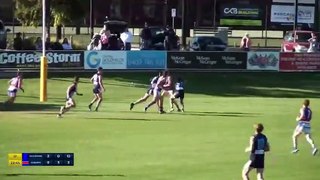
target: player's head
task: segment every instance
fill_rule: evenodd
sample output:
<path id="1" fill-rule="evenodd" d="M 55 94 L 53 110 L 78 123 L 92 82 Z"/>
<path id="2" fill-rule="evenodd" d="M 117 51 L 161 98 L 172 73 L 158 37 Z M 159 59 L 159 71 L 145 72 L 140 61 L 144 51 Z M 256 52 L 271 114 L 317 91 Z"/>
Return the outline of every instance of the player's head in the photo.
<path id="1" fill-rule="evenodd" d="M 261 132 L 265 129 L 264 128 L 263 124 L 259 123 L 257 124 L 256 125 L 255 123 L 254 128 L 257 133 L 263 133 Z"/>
<path id="2" fill-rule="evenodd" d="M 162 72 L 162 76 L 167 77 L 169 75 L 169 71 L 167 70 L 165 70 Z"/>
<path id="3" fill-rule="evenodd" d="M 74 82 L 75 84 L 79 83 L 79 79 L 81 79 L 77 76 L 74 77 Z"/>
<path id="4" fill-rule="evenodd" d="M 158 77 L 159 77 L 163 74 L 162 73 L 160 70 L 158 73 Z"/>
<path id="5" fill-rule="evenodd" d="M 305 99 L 303 103 L 304 106 L 307 107 L 310 105 L 310 100 L 309 99 Z"/>
<path id="6" fill-rule="evenodd" d="M 22 78 L 22 72 L 18 71 L 16 74 L 16 76 Z"/>
<path id="7" fill-rule="evenodd" d="M 100 66 L 97 70 L 98 75 L 99 74 L 103 74 L 102 73 L 103 68 L 101 67 Z"/>

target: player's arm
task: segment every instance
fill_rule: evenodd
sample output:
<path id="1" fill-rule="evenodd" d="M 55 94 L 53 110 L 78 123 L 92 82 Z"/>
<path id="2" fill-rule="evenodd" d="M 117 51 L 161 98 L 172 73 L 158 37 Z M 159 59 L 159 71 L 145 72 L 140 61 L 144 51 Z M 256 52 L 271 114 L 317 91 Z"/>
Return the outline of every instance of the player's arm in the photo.
<path id="1" fill-rule="evenodd" d="M 300 110 L 300 116 L 297 116 L 296 121 L 298 121 L 302 120 L 304 116 L 304 111 L 302 107 Z"/>
<path id="2" fill-rule="evenodd" d="M 83 94 L 78 92 L 76 87 L 76 95 L 81 96 L 83 96 Z"/>
<path id="3" fill-rule="evenodd" d="M 170 87 L 172 82 L 171 76 L 169 79 L 168 77 L 168 82 L 163 86 L 165 87 Z"/>
<path id="4" fill-rule="evenodd" d="M 24 94 L 24 88 L 22 86 L 23 82 L 22 79 L 19 79 L 18 83 L 18 87 Z"/>
<path id="5" fill-rule="evenodd" d="M 270 145 L 268 141 L 267 143 L 264 151 L 267 152 L 271 151 L 270 150 Z"/>
<path id="6" fill-rule="evenodd" d="M 71 98 L 69 97 L 71 89 L 72 89 L 74 85 L 70 85 L 67 90 L 67 99 Z"/>
<path id="7" fill-rule="evenodd" d="M 90 78 L 91 83 L 93 83 L 94 77 L 93 75 L 91 79 Z"/>
<path id="8" fill-rule="evenodd" d="M 105 91 L 105 90 L 102 80 L 101 75 L 99 78 L 98 84 L 99 82 L 100 87 L 102 87 L 102 90 Z"/>
<path id="9" fill-rule="evenodd" d="M 249 141 L 249 145 L 245 150 L 245 152 L 251 152 L 253 148 L 254 137 L 252 136 L 251 136 Z"/>

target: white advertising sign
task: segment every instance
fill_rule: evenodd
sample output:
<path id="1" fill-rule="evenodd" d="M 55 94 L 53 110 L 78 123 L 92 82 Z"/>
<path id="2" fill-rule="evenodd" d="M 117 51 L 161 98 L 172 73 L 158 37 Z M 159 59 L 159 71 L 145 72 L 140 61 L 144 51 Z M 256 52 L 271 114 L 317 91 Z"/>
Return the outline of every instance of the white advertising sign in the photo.
<path id="1" fill-rule="evenodd" d="M 271 10 L 271 22 L 282 23 L 294 23 L 295 17 L 295 8 L 294 6 L 282 5 L 272 5 Z M 298 6 L 298 23 L 314 24 L 315 12 L 315 7 L 311 6 Z"/>
<path id="2" fill-rule="evenodd" d="M 171 10 L 171 15 L 172 17 L 176 17 L 176 9 L 174 8 L 172 9 Z"/>
<path id="3" fill-rule="evenodd" d="M 295 0 L 273 0 L 274 3 L 294 3 L 297 1 Z M 301 4 L 315 4 L 315 0 L 298 0 L 298 3 Z"/>
<path id="4" fill-rule="evenodd" d="M 104 69 L 126 69 L 127 63 L 127 55 L 125 51 L 85 51 L 85 56 L 84 54 L 85 59 L 84 66 L 85 69 L 98 69 L 96 68 L 101 67 Z"/>

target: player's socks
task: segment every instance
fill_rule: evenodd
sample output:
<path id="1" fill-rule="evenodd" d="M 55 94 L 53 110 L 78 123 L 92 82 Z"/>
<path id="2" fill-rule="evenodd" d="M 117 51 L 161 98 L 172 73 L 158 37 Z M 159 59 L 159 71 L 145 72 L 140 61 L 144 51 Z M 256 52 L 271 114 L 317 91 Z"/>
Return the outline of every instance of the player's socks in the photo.
<path id="1" fill-rule="evenodd" d="M 93 104 L 90 104 L 88 105 L 89 111 L 91 111 L 92 105 Z"/>
<path id="2" fill-rule="evenodd" d="M 147 106 L 144 108 L 144 112 L 147 112 L 148 107 Z"/>
<path id="3" fill-rule="evenodd" d="M 298 150 L 300 149 L 295 148 L 292 150 L 292 154 L 293 152 L 294 154 L 300 151 Z"/>
<path id="4" fill-rule="evenodd" d="M 314 148 L 312 152 L 312 155 L 315 156 L 317 154 L 318 150 L 317 148 Z"/>
<path id="5" fill-rule="evenodd" d="M 132 110 L 135 104 L 133 103 L 131 103 L 130 106 L 130 112 Z"/>

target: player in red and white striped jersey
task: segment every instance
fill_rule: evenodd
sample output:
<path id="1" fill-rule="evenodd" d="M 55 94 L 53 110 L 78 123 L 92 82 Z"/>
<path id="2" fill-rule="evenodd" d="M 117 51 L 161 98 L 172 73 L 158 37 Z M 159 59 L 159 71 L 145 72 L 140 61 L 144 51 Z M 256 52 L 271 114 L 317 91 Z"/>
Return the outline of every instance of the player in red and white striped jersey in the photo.
<path id="1" fill-rule="evenodd" d="M 17 93 L 19 89 L 23 92 L 24 92 L 24 89 L 22 88 L 23 82 L 22 74 L 21 72 L 17 72 L 17 76 L 11 79 L 8 83 L 9 84 L 8 93 L 9 99 L 4 103 L 7 104 L 13 104 L 15 101 Z"/>

